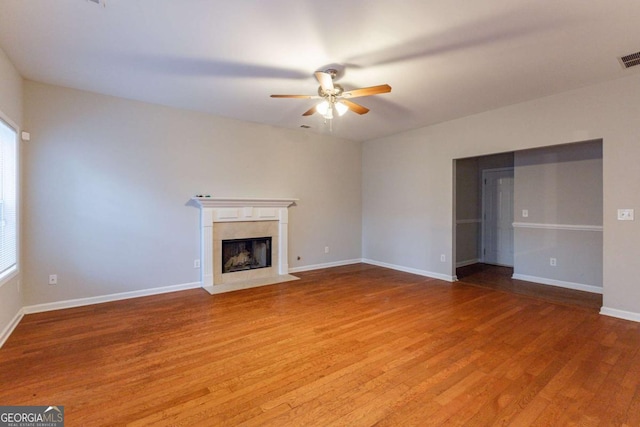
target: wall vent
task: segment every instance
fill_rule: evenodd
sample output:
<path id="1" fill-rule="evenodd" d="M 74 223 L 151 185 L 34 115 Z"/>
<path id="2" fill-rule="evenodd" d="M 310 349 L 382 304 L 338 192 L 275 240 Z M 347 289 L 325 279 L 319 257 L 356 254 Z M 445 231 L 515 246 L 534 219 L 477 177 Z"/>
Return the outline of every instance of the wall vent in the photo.
<path id="1" fill-rule="evenodd" d="M 640 65 L 640 52 L 635 53 L 620 57 L 619 60 L 623 68 L 627 69 L 628 68 L 635 66 Z"/>

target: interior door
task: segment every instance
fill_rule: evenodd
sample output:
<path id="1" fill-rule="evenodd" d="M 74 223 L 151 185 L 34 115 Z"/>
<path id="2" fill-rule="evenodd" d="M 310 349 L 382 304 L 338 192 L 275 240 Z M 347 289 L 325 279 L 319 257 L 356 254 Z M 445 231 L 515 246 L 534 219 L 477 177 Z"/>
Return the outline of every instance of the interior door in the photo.
<path id="1" fill-rule="evenodd" d="M 484 263 L 513 267 L 513 211 L 514 175 L 513 168 L 482 170 L 482 207 L 483 211 L 482 222 L 482 258 Z"/>

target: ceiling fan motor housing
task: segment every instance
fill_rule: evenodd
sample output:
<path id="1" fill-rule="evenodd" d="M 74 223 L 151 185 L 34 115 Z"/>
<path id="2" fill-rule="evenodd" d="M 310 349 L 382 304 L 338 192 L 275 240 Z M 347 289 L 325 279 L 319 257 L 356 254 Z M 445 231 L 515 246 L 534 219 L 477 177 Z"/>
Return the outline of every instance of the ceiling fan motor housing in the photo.
<path id="1" fill-rule="evenodd" d="M 333 91 L 325 91 L 320 85 L 318 88 L 318 95 L 322 97 L 325 97 L 333 95 L 334 96 L 341 96 L 344 91 L 344 89 L 341 85 L 337 84 L 333 84 L 334 87 Z"/>

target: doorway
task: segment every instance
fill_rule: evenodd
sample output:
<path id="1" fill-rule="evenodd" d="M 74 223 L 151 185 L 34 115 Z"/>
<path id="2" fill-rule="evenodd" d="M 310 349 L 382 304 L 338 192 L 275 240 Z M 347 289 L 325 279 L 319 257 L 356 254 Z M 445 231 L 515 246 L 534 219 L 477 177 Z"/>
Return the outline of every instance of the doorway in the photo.
<path id="1" fill-rule="evenodd" d="M 557 292 L 557 287 L 602 294 L 603 213 L 602 140 L 592 140 L 479 157 L 456 159 L 454 166 L 454 277 L 467 281 L 506 283 L 510 286 L 523 286 L 524 282 L 540 284 L 536 289 Z"/>
<path id="2" fill-rule="evenodd" d="M 497 208 L 500 203 L 483 202 L 485 170 L 494 179 L 497 187 L 503 171 L 511 171 L 505 175 L 510 178 L 512 188 L 515 184 L 514 173 L 514 152 L 498 154 L 455 160 L 455 210 L 455 268 L 458 268 L 485 262 L 483 235 L 496 236 L 488 239 L 495 243 L 492 248 L 508 239 L 508 235 L 501 231 L 493 230 L 482 230 L 490 223 L 484 221 L 484 205 L 492 207 L 490 214 L 500 214 Z M 497 202 L 503 201 L 513 204 L 513 192 L 507 196 L 496 190 L 493 197 Z M 502 260 L 502 263 L 513 265 L 514 246 L 512 233 L 511 242 L 511 248 L 505 251 L 511 254 L 511 262 Z M 505 250 L 490 249 L 490 256 L 496 259 L 499 251 L 501 260 L 502 254 Z M 507 226 L 512 226 L 513 218 L 513 208 L 510 214 L 502 214 L 501 218 L 504 219 L 511 214 L 511 221 L 506 220 Z M 502 183 L 506 188 L 507 180 L 503 179 Z M 503 209 L 506 204 L 502 203 Z M 493 262 L 498 263 L 497 259 Z"/>

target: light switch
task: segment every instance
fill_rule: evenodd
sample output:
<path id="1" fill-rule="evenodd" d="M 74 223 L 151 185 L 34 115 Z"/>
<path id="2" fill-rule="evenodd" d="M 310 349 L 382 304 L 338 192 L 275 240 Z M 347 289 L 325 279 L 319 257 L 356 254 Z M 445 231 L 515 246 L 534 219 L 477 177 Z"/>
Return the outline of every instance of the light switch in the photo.
<path id="1" fill-rule="evenodd" d="M 634 219 L 634 209 L 618 209 L 617 213 L 618 213 L 617 219 L 620 220 L 624 220 L 633 221 Z"/>

